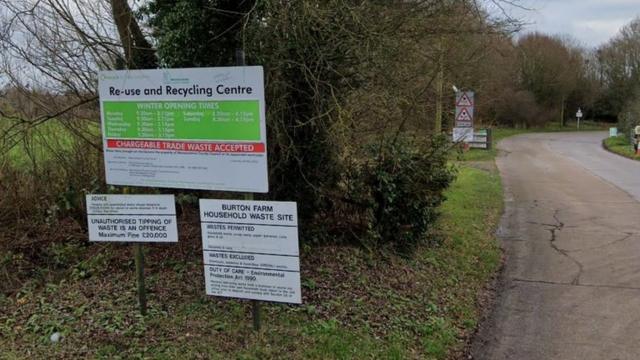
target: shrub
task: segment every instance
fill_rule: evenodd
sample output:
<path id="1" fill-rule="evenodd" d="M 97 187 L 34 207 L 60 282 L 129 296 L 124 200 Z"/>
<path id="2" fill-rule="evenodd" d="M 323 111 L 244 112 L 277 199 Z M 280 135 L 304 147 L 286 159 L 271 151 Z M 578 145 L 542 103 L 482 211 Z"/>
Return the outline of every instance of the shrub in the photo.
<path id="1" fill-rule="evenodd" d="M 499 124 L 517 127 L 526 128 L 544 125 L 547 121 L 551 121 L 555 110 L 550 111 L 537 104 L 534 96 L 530 91 L 520 90 L 505 95 L 496 101 L 493 105 L 493 109 L 495 118 Z"/>
<path id="2" fill-rule="evenodd" d="M 449 150 L 445 136 L 437 136 L 425 143 L 421 143 L 410 137 L 402 136 L 377 146 L 367 146 L 368 159 L 360 164 L 353 164 L 347 184 L 349 197 L 347 203 L 356 205 L 359 210 L 354 217 L 360 221 L 360 229 L 366 231 L 364 235 L 368 245 L 378 247 L 388 245 L 402 252 L 407 253 L 418 244 L 427 240 L 426 236 L 433 228 L 439 214 L 438 206 L 445 200 L 444 191 L 454 179 L 455 171 L 447 162 Z"/>
<path id="3" fill-rule="evenodd" d="M 626 103 L 621 113 L 619 114 L 618 119 L 617 126 L 620 132 L 630 139 L 633 133 L 635 126 L 640 125 L 640 96 L 635 96 L 634 98 Z"/>

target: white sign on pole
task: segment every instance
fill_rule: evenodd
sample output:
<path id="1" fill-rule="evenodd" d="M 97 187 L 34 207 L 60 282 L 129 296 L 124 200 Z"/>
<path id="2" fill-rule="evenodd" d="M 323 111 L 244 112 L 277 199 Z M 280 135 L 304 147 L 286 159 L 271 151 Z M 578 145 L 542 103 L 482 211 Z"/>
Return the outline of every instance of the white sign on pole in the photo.
<path id="1" fill-rule="evenodd" d="M 297 218 L 296 202 L 221 200 L 200 199 L 200 207 L 206 292 L 208 295 L 301 304 L 301 295 Z"/>
<path id="2" fill-rule="evenodd" d="M 474 108 L 475 94 L 471 91 L 457 91 L 456 95 L 455 122 L 454 127 L 459 128 L 473 128 Z"/>
<path id="3" fill-rule="evenodd" d="M 106 178 L 107 184 L 249 192 L 268 192 L 264 87 L 262 66 L 239 67 L 106 71 L 99 72 L 99 90 Z"/>
<path id="4" fill-rule="evenodd" d="M 610 127 L 609 130 L 609 137 L 617 137 L 618 135 L 618 131 L 617 127 Z"/>
<path id="5" fill-rule="evenodd" d="M 89 241 L 108 242 L 178 242 L 178 237 L 174 195 L 118 195 L 88 194 L 86 198 L 89 234 Z"/>
<path id="6" fill-rule="evenodd" d="M 463 127 L 459 128 L 457 127 L 453 129 L 453 141 L 456 142 L 472 142 L 474 137 L 474 133 L 473 128 L 467 127 Z"/>

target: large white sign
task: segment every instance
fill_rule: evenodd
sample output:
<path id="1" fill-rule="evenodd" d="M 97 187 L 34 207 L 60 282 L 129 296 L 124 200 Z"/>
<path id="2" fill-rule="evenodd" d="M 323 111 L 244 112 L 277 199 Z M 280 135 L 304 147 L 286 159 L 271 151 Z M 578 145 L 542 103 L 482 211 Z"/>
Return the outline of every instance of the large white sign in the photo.
<path id="1" fill-rule="evenodd" d="M 296 202 L 224 200 L 215 200 L 201 199 L 200 204 L 206 293 L 210 295 L 248 299 L 301 304 L 300 274 Z"/>
<path id="2" fill-rule="evenodd" d="M 249 192 L 268 192 L 265 111 L 263 69 L 259 66 L 238 67 L 105 71 L 99 72 L 99 88 L 106 180 L 107 184 Z"/>
<path id="3" fill-rule="evenodd" d="M 175 204 L 173 195 L 113 195 L 91 194 L 86 196 L 89 234 L 89 241 L 126 242 L 178 242 Z"/>

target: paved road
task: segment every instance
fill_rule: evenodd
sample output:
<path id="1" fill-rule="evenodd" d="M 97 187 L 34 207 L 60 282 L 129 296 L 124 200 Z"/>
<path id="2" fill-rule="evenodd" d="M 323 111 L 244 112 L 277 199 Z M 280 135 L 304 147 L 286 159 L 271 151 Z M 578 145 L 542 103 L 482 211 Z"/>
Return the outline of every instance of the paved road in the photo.
<path id="1" fill-rule="evenodd" d="M 521 135 L 504 140 L 499 147 L 502 151 L 497 160 L 505 188 L 505 213 L 498 233 L 505 249 L 506 263 L 495 311 L 481 329 L 472 349 L 474 359 L 511 359 L 518 360 L 541 359 L 640 359 L 640 163 L 608 153 L 599 146 L 605 133 L 557 133 Z"/>

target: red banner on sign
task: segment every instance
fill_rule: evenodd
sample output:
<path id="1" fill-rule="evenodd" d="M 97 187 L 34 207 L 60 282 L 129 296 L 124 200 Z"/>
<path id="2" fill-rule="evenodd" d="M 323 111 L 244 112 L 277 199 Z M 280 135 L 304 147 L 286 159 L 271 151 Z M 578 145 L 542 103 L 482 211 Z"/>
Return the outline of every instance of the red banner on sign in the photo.
<path id="1" fill-rule="evenodd" d="M 266 151 L 264 143 L 220 143 L 198 142 L 172 141 L 140 140 L 107 139 L 107 147 L 110 149 L 143 149 L 154 150 L 175 151 L 198 152 L 221 153 L 263 153 Z"/>

